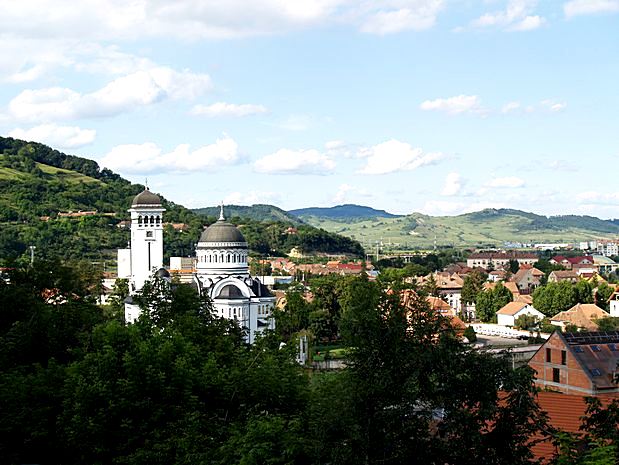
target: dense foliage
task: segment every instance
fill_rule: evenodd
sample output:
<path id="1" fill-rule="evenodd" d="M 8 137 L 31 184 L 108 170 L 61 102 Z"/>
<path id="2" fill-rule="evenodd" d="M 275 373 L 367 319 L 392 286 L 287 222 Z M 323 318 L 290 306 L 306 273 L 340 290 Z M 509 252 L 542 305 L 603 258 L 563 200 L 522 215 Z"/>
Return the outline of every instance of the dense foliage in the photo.
<path id="1" fill-rule="evenodd" d="M 496 322 L 497 317 L 496 316 L 496 312 L 513 300 L 513 296 L 510 290 L 505 287 L 502 283 L 498 283 L 494 288 L 482 291 L 477 294 L 476 302 L 476 313 L 479 319 L 483 322 Z"/>
<path id="2" fill-rule="evenodd" d="M 294 359 L 294 338 L 285 346 L 277 334 L 268 334 L 252 346 L 244 344 L 240 328 L 232 321 L 215 317 L 209 301 L 187 286 L 154 279 L 135 297 L 145 312 L 135 324 L 124 325 L 120 298 L 107 308 L 94 305 L 92 295 L 98 277 L 91 268 L 39 262 L 39 267 L 9 270 L 0 281 L 0 456 L 2 463 L 77 464 L 362 464 L 530 464 L 529 437 L 545 427 L 545 419 L 534 402 L 532 376 L 528 368 L 512 370 L 506 360 L 462 345 L 441 316 L 432 312 L 421 294 L 403 307 L 396 287 L 388 291 L 362 277 L 315 282 L 317 307 L 338 315 L 338 325 L 344 342 L 348 345 L 348 367 L 341 371 L 310 376 Z M 587 429 L 604 441 L 618 441 L 611 425 L 616 421 L 616 406 L 605 410 L 593 405 Z M 301 310 L 296 315 L 306 323 L 310 316 Z M 304 306 L 290 294 L 289 305 Z"/>
<path id="3" fill-rule="evenodd" d="M 36 256 L 42 258 L 87 258 L 92 260 L 115 259 L 115 250 L 126 246 L 129 239 L 129 229 L 117 227 L 121 220 L 128 219 L 127 210 L 134 196 L 143 190 L 143 186 L 133 184 L 107 169 L 100 169 L 96 162 L 56 151 L 42 144 L 0 137 L 0 259 L 7 260 L 23 257 L 30 245 L 36 247 Z M 259 220 L 235 218 L 237 224 L 242 224 L 251 249 L 263 254 L 287 254 L 292 247 L 298 247 L 307 252 L 346 253 L 359 256 L 364 254 L 359 242 L 305 225 L 299 226 L 298 234 L 285 234 L 286 230 L 293 222 L 272 221 L 264 224 Z M 204 217 L 162 198 L 166 210 L 165 221 L 171 223 L 184 223 L 182 230 L 166 226 L 164 236 L 166 256 L 191 256 L 203 226 L 214 221 L 215 217 Z M 97 215 L 81 217 L 60 217 L 59 213 L 97 210 Z"/>

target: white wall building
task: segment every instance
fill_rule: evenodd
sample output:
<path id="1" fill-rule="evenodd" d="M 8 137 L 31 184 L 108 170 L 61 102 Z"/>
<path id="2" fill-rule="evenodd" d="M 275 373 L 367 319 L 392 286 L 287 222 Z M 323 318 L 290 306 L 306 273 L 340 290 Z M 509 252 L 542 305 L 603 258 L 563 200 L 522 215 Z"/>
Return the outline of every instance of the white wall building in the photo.
<path id="1" fill-rule="evenodd" d="M 535 317 L 539 320 L 543 319 L 545 315 L 536 309 L 531 305 L 524 302 L 510 302 L 499 310 L 497 313 L 497 321 L 498 325 L 511 327 L 515 326 L 515 322 L 521 315 L 530 315 Z"/>
<path id="2" fill-rule="evenodd" d="M 197 245 L 196 253 L 197 259 L 195 281 L 201 291 L 207 293 L 212 300 L 217 314 L 223 317 L 237 320 L 242 328 L 247 332 L 248 342 L 253 343 L 257 334 L 265 330 L 274 328 L 272 312 L 276 299 L 258 278 L 252 278 L 249 273 L 247 242 L 241 232 L 233 225 L 225 221 L 222 207 L 219 220 L 207 228 L 202 234 Z"/>
<path id="3" fill-rule="evenodd" d="M 246 332 L 248 342 L 253 343 L 257 334 L 265 330 L 274 328 L 274 321 L 271 314 L 276 300 L 267 287 L 256 278 L 250 276 L 248 264 L 248 245 L 241 232 L 233 225 L 225 221 L 222 207 L 219 220 L 204 231 L 199 240 L 196 251 L 196 271 L 191 280 L 201 294 L 206 293 L 212 300 L 216 314 L 224 318 L 235 319 Z M 158 196 L 150 192 L 148 188 L 133 199 L 131 210 L 131 237 L 130 248 L 118 250 L 119 278 L 128 278 L 130 294 L 134 294 L 142 288 L 145 282 L 155 274 L 169 281 L 171 275 L 163 267 L 163 217 L 164 209 Z M 132 323 L 139 317 L 142 311 L 132 300 L 131 296 L 125 301 L 125 321 Z M 175 266 L 183 265 L 182 261 L 175 260 Z"/>

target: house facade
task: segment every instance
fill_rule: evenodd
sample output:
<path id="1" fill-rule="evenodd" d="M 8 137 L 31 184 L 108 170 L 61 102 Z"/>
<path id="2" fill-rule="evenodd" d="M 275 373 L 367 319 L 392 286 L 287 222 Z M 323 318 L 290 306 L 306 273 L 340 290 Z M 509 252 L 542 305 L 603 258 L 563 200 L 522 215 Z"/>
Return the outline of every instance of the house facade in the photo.
<path id="1" fill-rule="evenodd" d="M 619 398 L 619 332 L 591 332 L 563 333 L 555 331 L 529 361 L 529 365 L 535 372 L 535 382 L 538 387 L 573 395 L 604 396 Z"/>

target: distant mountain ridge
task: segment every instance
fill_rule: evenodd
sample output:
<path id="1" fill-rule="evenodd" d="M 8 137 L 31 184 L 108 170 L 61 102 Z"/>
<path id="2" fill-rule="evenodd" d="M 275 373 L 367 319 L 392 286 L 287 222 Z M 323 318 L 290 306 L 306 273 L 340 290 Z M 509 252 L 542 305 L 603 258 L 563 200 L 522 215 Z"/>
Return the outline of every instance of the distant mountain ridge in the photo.
<path id="1" fill-rule="evenodd" d="M 353 204 L 345 204 L 332 207 L 323 208 L 319 207 L 314 207 L 298 209 L 287 211 L 291 214 L 303 219 L 303 218 L 312 216 L 321 218 L 344 219 L 354 219 L 356 220 L 366 218 L 396 218 L 402 216 L 389 213 L 384 210 L 378 210 L 370 207 Z"/>
<path id="2" fill-rule="evenodd" d="M 486 209 L 480 211 L 454 216 L 439 216 L 435 217 L 418 213 L 397 217 L 359 217 L 337 218 L 325 216 L 303 216 L 304 220 L 311 225 L 358 240 L 367 248 L 381 242 L 396 249 L 423 248 L 432 247 L 435 243 L 440 246 L 472 247 L 489 246 L 500 247 L 509 242 L 532 243 L 573 243 L 601 238 L 619 237 L 619 222 L 615 220 L 606 220 L 584 215 L 571 215 L 545 216 L 513 209 Z"/>
<path id="3" fill-rule="evenodd" d="M 275 206 L 266 204 L 255 204 L 250 206 L 234 205 L 224 205 L 225 217 L 230 218 L 236 217 L 247 218 L 262 221 L 283 221 L 295 224 L 301 224 L 304 222 L 297 217 Z M 220 212 L 220 206 L 214 207 L 204 207 L 191 210 L 197 214 L 207 216 L 218 217 Z"/>

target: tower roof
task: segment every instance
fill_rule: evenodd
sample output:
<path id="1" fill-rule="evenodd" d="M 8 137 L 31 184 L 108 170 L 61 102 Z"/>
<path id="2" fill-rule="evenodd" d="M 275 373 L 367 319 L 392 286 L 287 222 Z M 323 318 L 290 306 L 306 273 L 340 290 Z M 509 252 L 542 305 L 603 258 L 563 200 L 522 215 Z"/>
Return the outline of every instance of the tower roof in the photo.
<path id="1" fill-rule="evenodd" d="M 144 191 L 135 196 L 132 202 L 132 207 L 138 207 L 143 206 L 150 207 L 161 206 L 161 200 L 159 196 L 153 193 L 146 187 Z"/>

